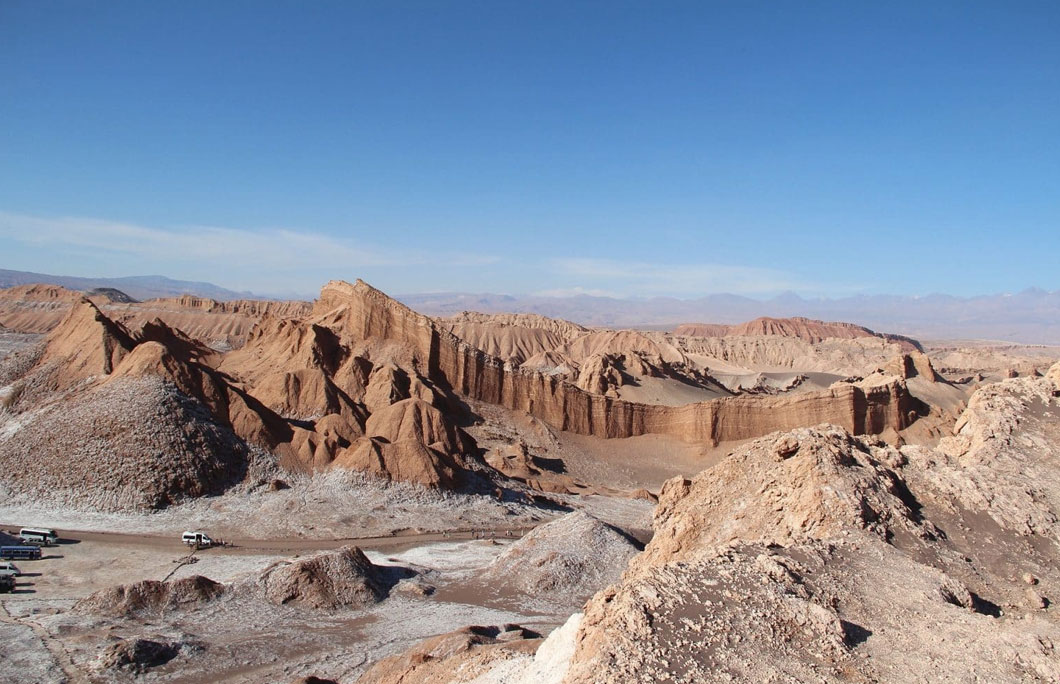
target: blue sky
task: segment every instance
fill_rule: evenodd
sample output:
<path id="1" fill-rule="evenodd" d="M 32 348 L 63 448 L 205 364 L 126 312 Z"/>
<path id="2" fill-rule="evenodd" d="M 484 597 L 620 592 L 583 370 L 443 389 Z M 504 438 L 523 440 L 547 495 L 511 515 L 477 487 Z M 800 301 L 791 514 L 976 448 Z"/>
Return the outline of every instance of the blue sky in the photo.
<path id="1" fill-rule="evenodd" d="M 362 277 L 389 292 L 448 291 L 696 296 L 720 290 L 763 297 L 790 289 L 805 295 L 942 292 L 963 295 L 1060 286 L 1060 5 L 1056 3 L 687 2 L 45 2 L 0 1 L 0 267 L 89 276 L 157 273 L 268 293 L 313 293 L 327 279 Z"/>

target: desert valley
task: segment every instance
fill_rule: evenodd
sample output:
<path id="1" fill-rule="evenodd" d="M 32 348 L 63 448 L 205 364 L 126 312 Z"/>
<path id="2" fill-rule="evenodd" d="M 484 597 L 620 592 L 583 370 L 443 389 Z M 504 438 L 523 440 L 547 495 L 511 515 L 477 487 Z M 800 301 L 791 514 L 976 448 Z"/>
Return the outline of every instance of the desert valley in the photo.
<path id="1" fill-rule="evenodd" d="M 758 681 L 1057 681 L 1060 677 L 1060 493 L 1060 348 L 1030 345 L 919 340 L 848 324 L 798 318 L 759 319 L 732 326 L 693 321 L 668 330 L 602 329 L 532 314 L 422 315 L 363 282 L 330 281 L 313 302 L 183 297 L 137 301 L 115 289 L 80 292 L 41 283 L 0 290 L 0 526 L 10 547 L 25 527 L 58 531 L 40 560 L 19 560 L 14 590 L 0 597 L 0 657 L 26 682 L 271 682 L 534 683 Z M 208 544 L 183 545 L 188 530 L 208 535 Z"/>
<path id="2" fill-rule="evenodd" d="M 1042 2 L 387 2 L 3 0 L 0 4 L 0 684 L 1004 684 L 1060 681 L 1060 3 Z"/>

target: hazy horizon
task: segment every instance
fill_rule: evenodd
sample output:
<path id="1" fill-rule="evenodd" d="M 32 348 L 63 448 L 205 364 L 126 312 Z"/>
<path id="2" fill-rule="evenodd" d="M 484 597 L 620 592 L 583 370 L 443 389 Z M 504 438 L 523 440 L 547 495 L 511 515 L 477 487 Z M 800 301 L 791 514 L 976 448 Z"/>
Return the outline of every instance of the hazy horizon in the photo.
<path id="1" fill-rule="evenodd" d="M 627 301 L 671 300 L 688 302 L 715 297 L 734 297 L 762 303 L 793 297 L 807 302 L 820 301 L 832 301 L 864 297 L 890 297 L 915 300 L 936 297 L 945 297 L 963 300 L 991 297 L 1003 297 L 1038 292 L 1050 295 L 1060 293 L 1060 289 L 1050 290 L 1032 285 L 1013 291 L 985 292 L 966 295 L 957 295 L 941 291 L 906 294 L 891 292 L 860 292 L 849 294 L 826 294 L 808 295 L 790 289 L 767 294 L 747 294 L 729 291 L 706 292 L 684 296 L 661 294 L 622 294 L 597 291 L 564 291 L 560 290 L 527 292 L 509 291 L 470 291 L 443 289 L 403 290 L 387 290 L 368 278 L 354 274 L 347 277 L 330 277 L 323 272 L 317 287 L 310 291 L 296 292 L 241 290 L 209 278 L 205 280 L 187 278 L 165 273 L 124 273 L 113 275 L 94 273 L 81 274 L 71 273 L 50 273 L 6 267 L 11 264 L 0 263 L 0 272 L 35 273 L 60 279 L 68 278 L 89 281 L 132 280 L 155 278 L 176 282 L 183 282 L 212 286 L 236 295 L 245 295 L 252 298 L 314 300 L 319 294 L 319 290 L 330 280 L 363 281 L 395 297 L 440 296 L 468 296 L 509 297 L 519 299 L 537 298 L 548 299 L 571 299 L 581 297 Z"/>

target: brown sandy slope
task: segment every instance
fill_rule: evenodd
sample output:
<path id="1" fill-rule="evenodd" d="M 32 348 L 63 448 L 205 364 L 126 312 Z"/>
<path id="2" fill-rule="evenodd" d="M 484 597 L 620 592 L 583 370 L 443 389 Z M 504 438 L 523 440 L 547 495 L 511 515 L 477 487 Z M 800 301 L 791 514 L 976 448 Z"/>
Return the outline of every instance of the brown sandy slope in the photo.
<path id="1" fill-rule="evenodd" d="M 485 314 L 465 312 L 457 316 L 439 319 L 439 324 L 453 334 L 486 353 L 517 365 L 536 355 L 553 350 L 588 332 L 586 328 L 570 322 L 531 314 Z"/>
<path id="2" fill-rule="evenodd" d="M 28 333 L 45 333 L 55 327 L 66 315 L 71 306 L 81 299 L 81 295 L 61 287 L 49 285 L 24 285 L 0 290 L 0 324 L 12 331 Z"/>
<path id="3" fill-rule="evenodd" d="M 303 408 L 320 394 L 321 402 L 308 408 L 319 412 L 308 420 L 284 417 L 258 400 L 248 388 L 219 368 L 220 354 L 158 320 L 146 324 L 135 334 L 107 318 L 94 304 L 82 298 L 48 336 L 37 356 L 5 360 L 5 367 L 20 367 L 4 397 L 8 408 L 0 453 L 7 466 L 4 477 L 13 493 L 27 494 L 38 487 L 44 496 L 110 509 L 157 507 L 233 485 L 248 472 L 254 448 L 273 453 L 283 466 L 293 469 L 352 467 L 383 477 L 452 488 L 465 484 L 464 456 L 474 452 L 474 443 L 431 403 L 438 395 L 397 368 L 373 374 L 373 364 L 362 357 L 351 358 L 350 372 L 359 375 L 345 385 L 353 391 L 370 384 L 375 390 L 372 413 L 334 386 L 326 372 L 337 371 L 348 350 L 335 348 L 334 334 L 326 328 L 281 325 L 262 341 L 280 349 L 262 364 L 248 364 L 249 369 L 267 368 L 259 389 L 277 408 Z M 69 454 L 79 454 L 74 468 L 63 467 Z M 124 473 L 120 478 L 94 477 L 107 471 Z M 93 485 L 80 491 L 77 483 L 83 477 Z M 149 380 L 153 390 L 133 394 Z M 92 420 L 93 411 L 115 420 Z M 294 370 L 275 374 L 274 368 L 286 366 Z M 283 380 L 278 388 L 269 385 L 270 378 Z M 187 426 L 182 435 L 173 431 L 181 423 Z M 26 438 L 37 443 L 31 454 Z M 63 420 L 68 414 L 78 419 L 68 424 Z"/>
<path id="4" fill-rule="evenodd" d="M 101 307 L 109 316 L 133 329 L 153 320 L 158 319 L 196 339 L 221 348 L 235 348 L 241 346 L 254 326 L 266 316 L 281 317 L 303 316 L 310 308 L 310 303 L 298 301 L 236 300 L 223 302 L 191 296 L 183 296 L 177 298 L 155 299 L 129 304 L 112 303 Z"/>

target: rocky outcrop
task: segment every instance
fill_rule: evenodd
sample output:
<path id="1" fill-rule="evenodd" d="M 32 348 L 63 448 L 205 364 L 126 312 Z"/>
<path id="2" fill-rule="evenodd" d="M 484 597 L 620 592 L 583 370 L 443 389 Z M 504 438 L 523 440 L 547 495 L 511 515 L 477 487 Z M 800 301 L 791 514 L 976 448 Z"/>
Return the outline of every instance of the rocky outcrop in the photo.
<path id="1" fill-rule="evenodd" d="M 472 626 L 432 638 L 401 654 L 380 660 L 357 679 L 358 684 L 432 684 L 449 681 L 458 676 L 464 682 L 476 681 L 475 676 L 486 675 L 493 667 L 509 671 L 513 669 L 528 671 L 533 663 L 533 652 L 542 642 L 537 634 L 516 625 L 490 626 Z M 531 680 L 524 677 L 501 680 L 484 680 L 484 682 L 503 681 L 512 684 L 559 684 L 559 679 L 551 677 L 556 673 L 540 666 Z"/>
<path id="2" fill-rule="evenodd" d="M 10 500 L 51 501 L 74 508 L 114 511 L 162 508 L 190 497 L 218 494 L 243 480 L 259 456 L 229 429 L 218 424 L 203 405 L 156 376 L 117 378 L 64 400 L 16 417 L 0 433 L 0 460 L 3 486 Z"/>
<path id="3" fill-rule="evenodd" d="M 140 637 L 129 639 L 121 639 L 107 646 L 100 654 L 95 664 L 96 668 L 102 670 L 117 670 L 140 674 L 152 668 L 164 665 L 176 657 L 184 650 L 201 650 L 201 647 L 191 646 L 182 642 L 162 641 Z"/>
<path id="4" fill-rule="evenodd" d="M 146 580 L 132 584 L 120 585 L 96 592 L 76 602 L 72 608 L 75 612 L 116 617 L 126 617 L 149 614 L 156 615 L 165 612 L 193 608 L 222 596 L 225 592 L 224 585 L 199 575 L 163 582 L 152 580 Z"/>
<path id="5" fill-rule="evenodd" d="M 594 355 L 581 365 L 575 383 L 578 388 L 591 394 L 617 397 L 617 391 L 625 382 L 624 374 L 618 364 L 618 360 L 611 355 Z"/>
<path id="6" fill-rule="evenodd" d="M 620 585 L 596 595 L 587 608 L 566 682 L 571 684 L 663 679 L 679 674 L 700 681 L 792 679 L 846 682 L 852 678 L 918 682 L 939 672 L 955 681 L 986 674 L 994 681 L 1050 679 L 1060 673 L 1052 646 L 1057 626 L 1022 599 L 1023 588 L 974 537 L 953 534 L 975 517 L 963 517 L 961 526 L 950 522 L 946 493 L 920 486 L 919 464 L 907 464 L 904 452 L 855 438 L 836 429 L 812 429 L 757 441 L 691 481 L 670 481 L 660 496 L 653 541 L 633 563 Z M 1024 542 L 980 529 L 1011 554 Z M 1022 557 L 1023 566 L 1041 573 L 1043 559 Z M 1017 618 L 999 621 L 997 601 Z M 994 493 L 1007 499 L 1009 487 L 1001 486 Z"/>
<path id="7" fill-rule="evenodd" d="M 294 604 L 316 609 L 331 610 L 342 607 L 365 607 L 381 601 L 386 595 L 385 585 L 379 569 L 371 563 L 358 547 L 347 546 L 335 551 L 322 553 L 308 558 L 276 564 L 265 570 L 257 579 L 253 589 L 268 601 L 278 605 Z"/>
<path id="8" fill-rule="evenodd" d="M 952 435 L 942 440 L 936 449 L 911 448 L 904 450 L 908 458 L 920 467 L 913 474 L 923 486 L 942 491 L 956 505 L 983 512 L 1002 528 L 1019 534 L 1039 536 L 1060 541 L 1060 469 L 1057 464 L 1060 429 L 1056 419 L 1060 412 L 1060 364 L 1055 364 L 1044 378 L 1019 378 L 988 385 L 977 390 L 954 426 Z"/>
<path id="9" fill-rule="evenodd" d="M 920 351 L 912 351 L 903 354 L 882 369 L 884 374 L 898 377 L 902 379 L 907 379 L 918 377 L 930 382 L 937 382 L 943 379 L 936 372 L 928 356 Z"/>
<path id="10" fill-rule="evenodd" d="M 452 456 L 413 439 L 389 442 L 379 438 L 364 438 L 338 453 L 330 467 L 334 468 L 360 471 L 386 480 L 419 484 L 429 488 L 441 488 L 452 489 L 458 487 L 463 481 L 463 468 Z"/>
<path id="11" fill-rule="evenodd" d="M 445 453 L 462 453 L 468 449 L 467 436 L 458 428 L 439 410 L 425 401 L 414 398 L 408 398 L 395 403 L 374 413 L 368 418 L 365 428 L 367 436 L 379 438 L 391 443 L 408 440 L 436 448 Z"/>
<path id="12" fill-rule="evenodd" d="M 363 423 L 363 412 L 356 407 L 353 398 L 363 394 L 368 369 L 362 361 L 352 357 L 328 328 L 292 319 L 282 319 L 269 317 L 256 326 L 241 349 L 226 354 L 218 369 L 254 388 L 255 395 L 273 411 L 288 417 L 306 418 L 337 413 Z"/>
<path id="13" fill-rule="evenodd" d="M 104 316 L 97 307 L 85 298 L 76 303 L 58 326 L 48 335 L 41 363 L 61 365 L 61 371 L 53 375 L 54 385 L 60 389 L 68 387 L 86 379 L 110 374 L 136 344 L 125 328 Z"/>
<path id="14" fill-rule="evenodd" d="M 1050 367 L 1044 377 L 1050 381 L 1053 382 L 1057 389 L 1060 390 L 1060 362 Z M 1055 396 L 1055 389 L 1054 392 L 1054 397 Z"/>
<path id="15" fill-rule="evenodd" d="M 108 383 L 123 378 L 158 377 L 169 381 L 184 394 L 202 402 L 220 424 L 231 429 L 238 437 L 250 443 L 290 457 L 298 431 L 252 396 L 231 382 L 221 373 L 200 362 L 196 345 L 159 322 L 144 330 L 151 339 L 138 344 L 114 371 Z"/>

